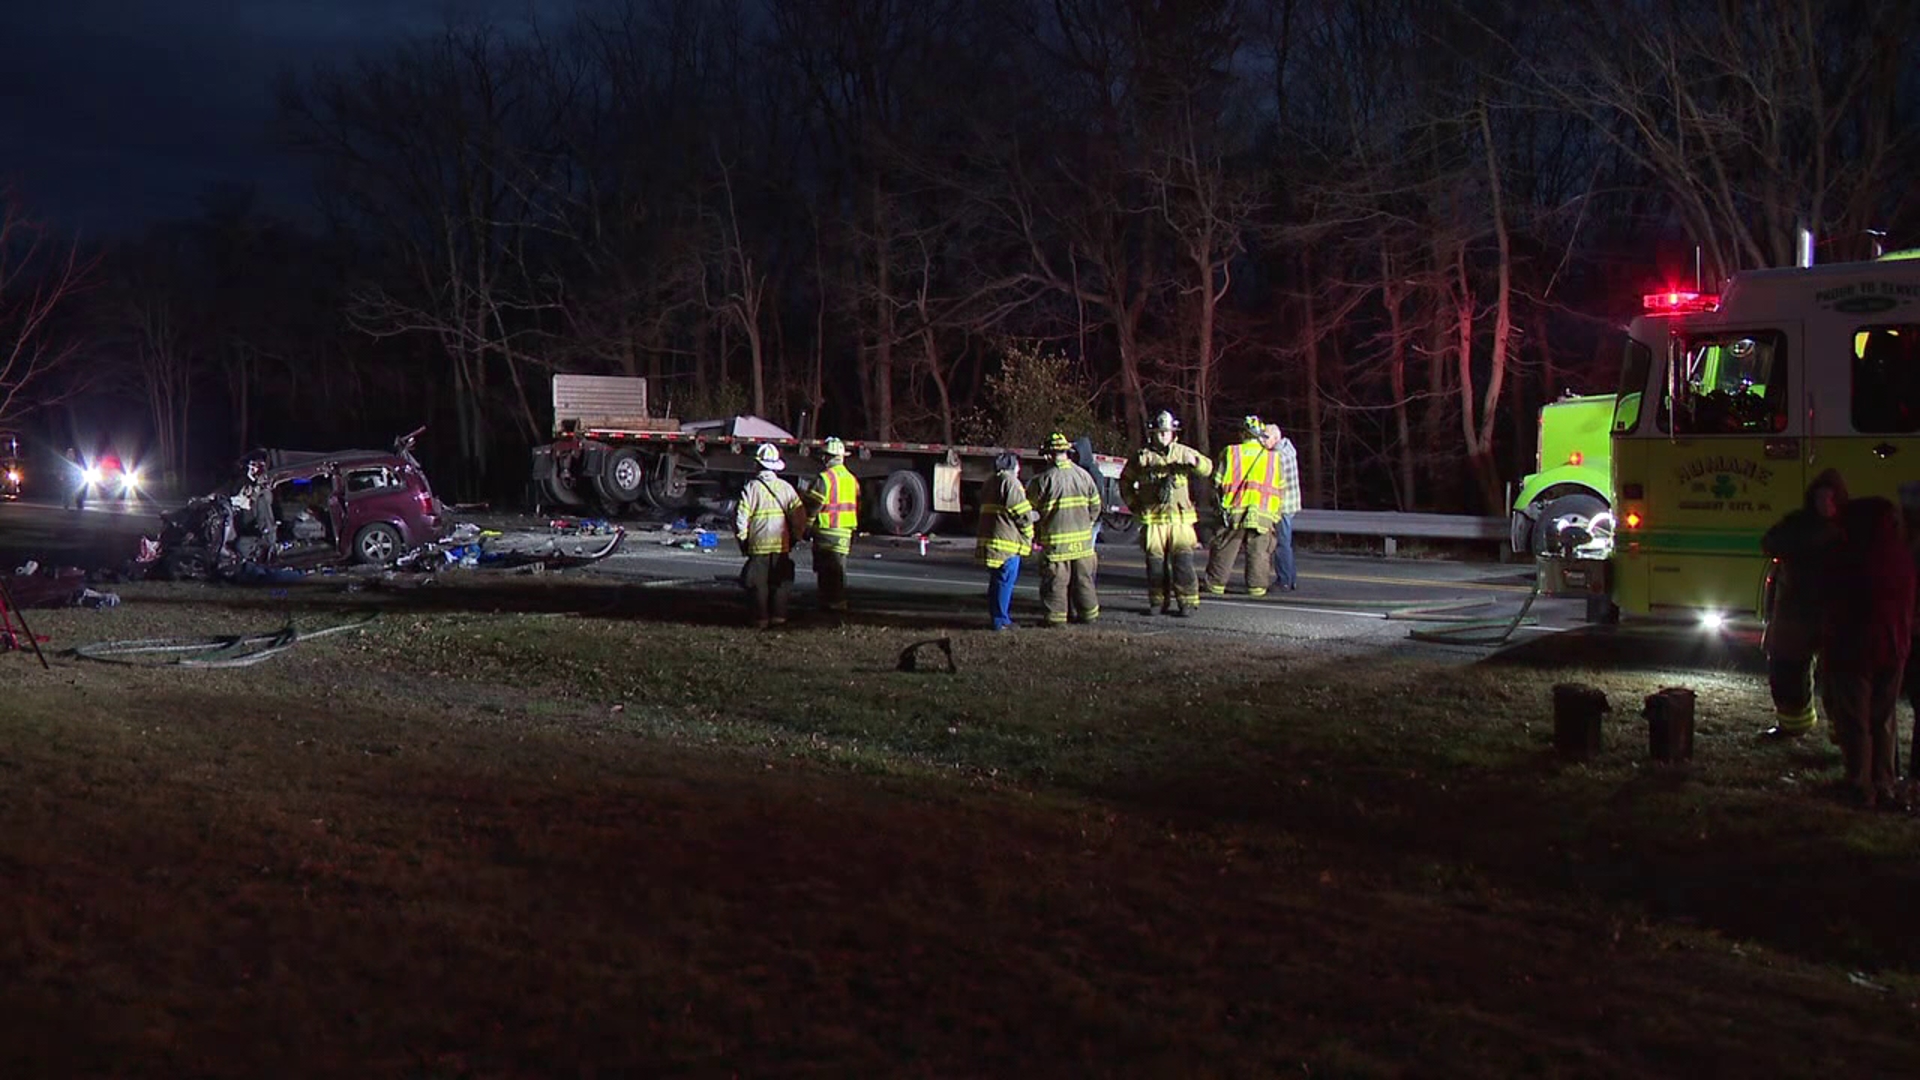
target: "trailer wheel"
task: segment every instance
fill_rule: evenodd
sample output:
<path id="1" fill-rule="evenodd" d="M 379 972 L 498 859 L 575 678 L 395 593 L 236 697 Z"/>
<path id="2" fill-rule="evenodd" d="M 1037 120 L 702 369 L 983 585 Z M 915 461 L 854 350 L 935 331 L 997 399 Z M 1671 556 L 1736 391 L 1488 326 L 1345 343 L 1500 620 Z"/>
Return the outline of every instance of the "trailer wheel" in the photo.
<path id="1" fill-rule="evenodd" d="M 588 501 L 586 495 L 556 475 L 537 481 L 539 494 L 547 501 L 555 505 L 575 508 L 585 506 Z"/>
<path id="2" fill-rule="evenodd" d="M 879 486 L 871 516 L 876 531 L 897 536 L 911 535 L 925 531 L 930 526 L 933 516 L 929 487 L 926 481 L 919 473 L 908 470 L 898 470 L 888 475 Z"/>
<path id="3" fill-rule="evenodd" d="M 686 505 L 689 489 L 689 484 L 685 473 L 676 468 L 669 478 L 656 474 L 647 478 L 644 487 L 647 501 L 658 508 L 672 510 L 681 508 Z"/>
<path id="4" fill-rule="evenodd" d="M 602 502 L 611 510 L 614 506 L 634 503 L 642 498 L 647 473 L 638 451 L 630 447 L 620 447 L 607 454 L 598 473 L 594 477 L 595 488 Z"/>

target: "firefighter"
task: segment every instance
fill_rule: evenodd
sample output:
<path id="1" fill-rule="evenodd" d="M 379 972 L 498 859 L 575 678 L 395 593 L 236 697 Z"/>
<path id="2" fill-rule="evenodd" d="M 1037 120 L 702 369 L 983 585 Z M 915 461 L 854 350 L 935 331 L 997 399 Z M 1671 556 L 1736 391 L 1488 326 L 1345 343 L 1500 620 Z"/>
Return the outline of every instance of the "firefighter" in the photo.
<path id="1" fill-rule="evenodd" d="M 1018 479 L 1019 459 L 1011 452 L 1001 452 L 995 459 L 996 474 L 984 483 L 980 499 L 976 557 L 989 571 L 987 595 L 993 630 L 1000 631 L 1014 629 L 1010 606 L 1023 557 L 1030 554 L 1033 540 L 1032 506 Z"/>
<path id="2" fill-rule="evenodd" d="M 1188 486 L 1191 475 L 1210 476 L 1213 465 L 1205 455 L 1177 441 L 1178 422 L 1170 412 L 1161 411 L 1153 422 L 1148 445 L 1135 453 L 1121 473 L 1121 491 L 1139 524 L 1148 577 L 1149 614 L 1159 610 L 1187 617 L 1199 606 L 1199 585 L 1193 561 L 1197 517 Z"/>
<path id="3" fill-rule="evenodd" d="M 813 563 L 821 606 L 828 611 L 838 613 L 847 611 L 846 568 L 858 515 L 858 482 L 845 465 L 846 447 L 839 437 L 829 437 L 824 444 L 826 466 L 806 495 L 806 502 L 810 511 L 813 542 Z"/>
<path id="4" fill-rule="evenodd" d="M 1244 548 L 1246 585 L 1249 597 L 1264 597 L 1274 574 L 1273 555 L 1276 525 L 1280 516 L 1282 472 L 1279 456 L 1266 440 L 1268 428 L 1259 417 L 1250 415 L 1243 419 L 1243 441 L 1224 448 L 1212 475 L 1221 510 L 1221 528 L 1212 541 L 1206 573 L 1207 591 L 1222 596 Z"/>
<path id="5" fill-rule="evenodd" d="M 76 510 L 84 510 L 89 486 L 86 476 L 86 467 L 75 448 L 70 446 L 63 455 L 68 467 L 69 490 L 63 507 Z"/>
<path id="6" fill-rule="evenodd" d="M 1842 537 L 1836 520 L 1849 495 L 1839 471 L 1828 468 L 1816 477 L 1805 493 L 1803 508 L 1788 513 L 1761 537 L 1762 550 L 1777 561 L 1771 605 L 1762 640 L 1776 713 L 1774 725 L 1761 734 L 1768 739 L 1790 739 L 1804 736 L 1817 725 L 1813 671 L 1816 656 L 1822 651 L 1823 608 L 1826 601 L 1825 570 Z"/>
<path id="7" fill-rule="evenodd" d="M 735 534 L 746 560 L 741 576 L 741 585 L 749 592 L 756 629 L 785 624 L 789 589 L 794 577 L 794 564 L 790 554 L 794 542 L 805 533 L 808 515 L 797 491 L 777 474 L 786 467 L 776 446 L 763 443 L 755 455 L 760 469 L 744 488 L 735 511 Z"/>
<path id="8" fill-rule="evenodd" d="M 1052 456 L 1052 467 L 1036 476 L 1026 492 L 1037 516 L 1035 527 L 1036 538 L 1044 551 L 1040 591 L 1046 627 L 1061 627 L 1068 622 L 1091 623 L 1100 615 L 1096 587 L 1097 558 L 1094 546 L 1094 528 L 1102 503 L 1101 489 L 1090 472 L 1070 459 L 1070 444 L 1063 433 L 1054 432 L 1045 446 Z"/>

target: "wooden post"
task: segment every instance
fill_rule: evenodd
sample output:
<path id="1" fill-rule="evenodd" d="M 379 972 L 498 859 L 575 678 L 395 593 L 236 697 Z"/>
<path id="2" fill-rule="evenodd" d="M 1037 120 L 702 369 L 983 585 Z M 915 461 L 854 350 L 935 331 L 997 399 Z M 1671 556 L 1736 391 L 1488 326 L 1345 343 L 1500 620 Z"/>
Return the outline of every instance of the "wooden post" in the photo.
<path id="1" fill-rule="evenodd" d="M 1691 689 L 1669 686 L 1647 697 L 1643 714 L 1649 722 L 1649 752 L 1654 761 L 1686 761 L 1691 759 L 1693 751 L 1695 694 Z"/>
<path id="2" fill-rule="evenodd" d="M 1553 687 L 1554 715 L 1554 743 L 1557 754 L 1570 760 L 1583 761 L 1598 755 L 1602 745 L 1602 717 L 1611 709 L 1604 692 L 1600 689 L 1583 684 L 1563 683 Z"/>

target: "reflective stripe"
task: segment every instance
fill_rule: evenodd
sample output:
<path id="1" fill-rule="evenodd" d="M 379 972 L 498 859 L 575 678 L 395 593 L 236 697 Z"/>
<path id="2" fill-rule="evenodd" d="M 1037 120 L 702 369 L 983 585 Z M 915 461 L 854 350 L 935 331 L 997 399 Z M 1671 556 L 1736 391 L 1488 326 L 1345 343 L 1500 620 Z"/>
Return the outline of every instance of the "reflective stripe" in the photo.
<path id="1" fill-rule="evenodd" d="M 853 534 L 852 529 L 831 529 L 816 527 L 814 531 L 814 546 L 816 551 L 840 554 L 850 553 Z"/>

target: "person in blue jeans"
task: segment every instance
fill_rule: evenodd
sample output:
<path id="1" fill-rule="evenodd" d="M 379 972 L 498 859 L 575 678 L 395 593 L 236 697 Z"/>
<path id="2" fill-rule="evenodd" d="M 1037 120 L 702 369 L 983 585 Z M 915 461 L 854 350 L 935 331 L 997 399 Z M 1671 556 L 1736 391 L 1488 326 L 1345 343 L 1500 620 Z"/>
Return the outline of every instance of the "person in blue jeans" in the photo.
<path id="1" fill-rule="evenodd" d="M 1276 527 L 1276 543 L 1273 559 L 1276 590 L 1293 591 L 1297 590 L 1297 573 L 1292 539 L 1294 518 L 1302 506 L 1300 488 L 1297 450 L 1278 425 L 1269 424 L 1266 429 L 1268 444 L 1275 447 L 1280 458 L 1282 474 L 1281 514 Z"/>
<path id="2" fill-rule="evenodd" d="M 1015 454 L 1003 452 L 995 459 L 996 475 L 983 483 L 979 511 L 976 558 L 989 569 L 987 594 L 993 629 L 999 631 L 1014 628 L 1010 607 L 1023 557 L 1031 552 L 1034 534 L 1032 508 L 1024 488 L 1018 480 L 1019 462 Z"/>

